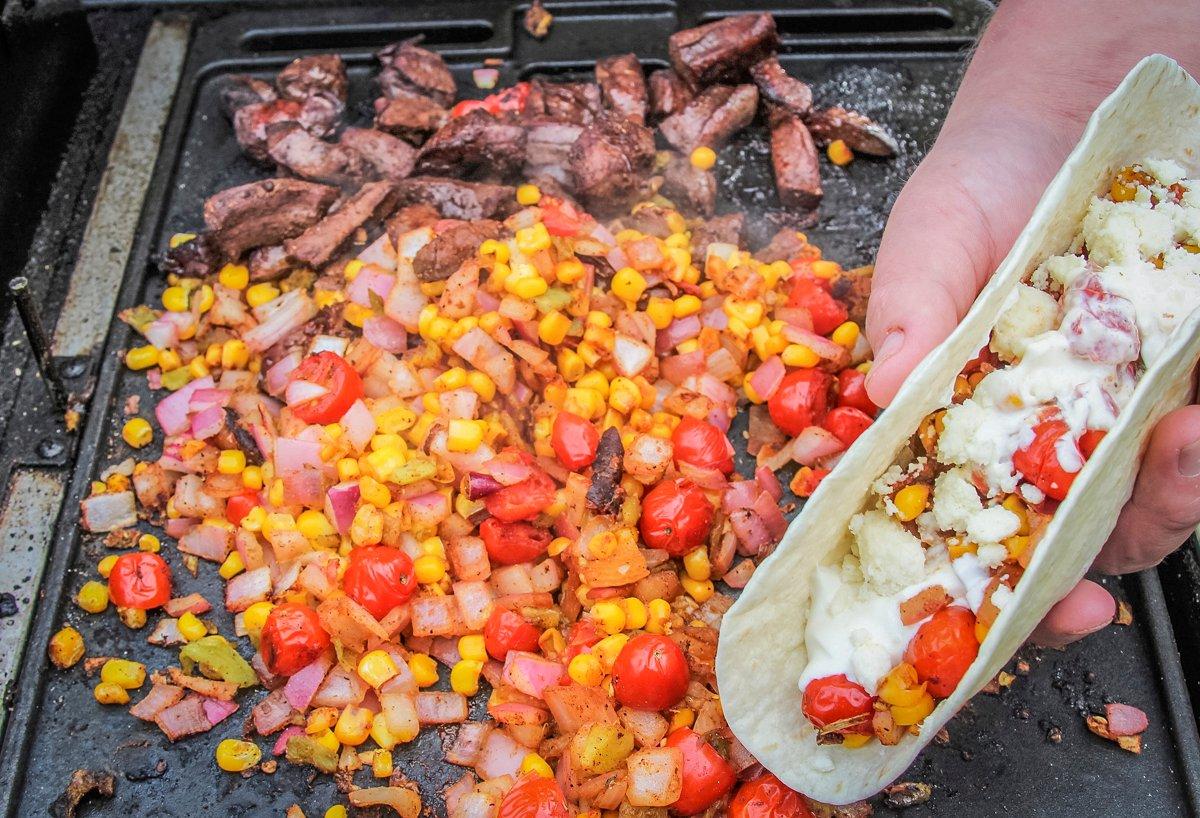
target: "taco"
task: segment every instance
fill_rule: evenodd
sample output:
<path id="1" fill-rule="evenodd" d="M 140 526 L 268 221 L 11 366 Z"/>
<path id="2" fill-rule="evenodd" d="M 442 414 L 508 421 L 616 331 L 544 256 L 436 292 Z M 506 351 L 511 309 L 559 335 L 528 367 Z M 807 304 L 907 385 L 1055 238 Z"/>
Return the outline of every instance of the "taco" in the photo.
<path id="1" fill-rule="evenodd" d="M 887 411 L 856 443 L 813 496 L 723 621 L 716 670 L 727 723 L 752 754 L 787 784 L 819 801 L 844 804 L 875 794 L 900 774 L 963 704 L 997 674 L 1052 606 L 1079 581 L 1109 535 L 1133 485 L 1141 454 L 1157 419 L 1189 400 L 1200 340 L 1200 181 L 1188 177 L 1200 169 L 1200 86 L 1171 60 L 1160 55 L 1143 59 L 1092 116 L 1082 138 L 1043 196 L 1026 227 L 957 330 L 912 373 Z"/>

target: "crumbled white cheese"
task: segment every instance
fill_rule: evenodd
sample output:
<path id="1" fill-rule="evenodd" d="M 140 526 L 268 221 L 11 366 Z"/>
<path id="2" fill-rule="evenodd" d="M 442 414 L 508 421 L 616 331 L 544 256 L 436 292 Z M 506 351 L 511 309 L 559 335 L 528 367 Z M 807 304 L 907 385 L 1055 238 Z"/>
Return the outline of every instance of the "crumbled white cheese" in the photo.
<path id="1" fill-rule="evenodd" d="M 1105 199 L 1095 198 L 1091 204 L 1082 224 L 1082 235 L 1089 252 L 1089 259 L 1094 265 L 1103 266 L 1153 258 L 1173 247 L 1175 229 L 1171 216 L 1137 202 L 1115 202 Z"/>
<path id="2" fill-rule="evenodd" d="M 894 665 L 894 661 L 888 650 L 875 639 L 870 631 L 863 629 L 858 629 L 851 634 L 851 642 L 854 647 L 851 659 L 855 677 L 862 680 L 864 686 L 872 696 L 876 692 L 879 680 L 888 674 Z"/>
<path id="3" fill-rule="evenodd" d="M 990 598 L 992 605 L 999 610 L 1003 610 L 1013 597 L 1013 591 L 1007 585 L 999 584 L 993 592 Z"/>
<path id="4" fill-rule="evenodd" d="M 1010 303 L 999 317 L 992 333 L 990 344 L 991 350 L 1010 363 L 1020 357 L 1031 338 L 1056 328 L 1058 316 L 1058 300 L 1048 293 L 1024 284 L 1018 284 Z"/>
<path id="5" fill-rule="evenodd" d="M 1169 186 L 1182 180 L 1187 172 L 1179 163 L 1169 159 L 1146 159 L 1141 163 L 1142 167 L 1159 181 L 1164 186 Z"/>
<path id="6" fill-rule="evenodd" d="M 1050 257 L 1038 267 L 1030 278 L 1032 286 L 1039 289 L 1063 289 L 1079 275 L 1086 270 L 1086 260 L 1077 255 L 1068 254 Z"/>
<path id="7" fill-rule="evenodd" d="M 935 482 L 932 509 L 939 528 L 946 531 L 966 532 L 972 516 L 982 510 L 982 504 L 976 489 L 963 469 L 953 468 L 939 475 Z"/>
<path id="8" fill-rule="evenodd" d="M 1019 487 L 1019 492 L 1022 498 L 1028 503 L 1032 505 L 1037 505 L 1041 503 L 1046 499 L 1046 495 L 1042 490 L 1030 483 L 1022 483 Z"/>
<path id="9" fill-rule="evenodd" d="M 1006 547 L 997 543 L 986 543 L 978 545 L 976 555 L 980 563 L 990 569 L 995 568 L 1002 564 L 1005 560 L 1007 556 L 1007 551 Z"/>
<path id="10" fill-rule="evenodd" d="M 1020 520 L 1018 516 L 1007 509 L 997 505 L 985 508 L 971 515 L 967 525 L 966 532 L 971 541 L 978 543 L 996 543 L 1015 534 L 1020 527 Z"/>
<path id="11" fill-rule="evenodd" d="M 925 573 L 924 551 L 921 542 L 896 521 L 881 511 L 869 511 L 852 517 L 849 528 L 856 538 L 857 553 L 865 581 L 875 592 L 884 595 L 893 593 L 922 579 Z"/>

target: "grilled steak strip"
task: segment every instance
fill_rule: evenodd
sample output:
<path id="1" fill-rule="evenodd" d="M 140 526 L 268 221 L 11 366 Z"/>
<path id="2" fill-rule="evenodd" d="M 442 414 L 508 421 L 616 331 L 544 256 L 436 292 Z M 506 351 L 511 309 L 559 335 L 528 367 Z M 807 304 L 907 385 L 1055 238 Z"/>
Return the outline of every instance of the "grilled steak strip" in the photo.
<path id="1" fill-rule="evenodd" d="M 672 66 L 684 81 L 694 88 L 700 88 L 717 82 L 732 83 L 745 81 L 751 66 L 775 52 L 779 43 L 774 19 L 770 14 L 760 13 L 735 16 L 673 34 L 668 41 L 668 50 Z"/>
<path id="2" fill-rule="evenodd" d="M 500 222 L 484 219 L 460 224 L 440 233 L 428 244 L 421 248 L 413 259 L 413 271 L 420 280 L 428 282 L 445 280 L 458 270 L 462 263 L 476 254 L 482 242 L 499 237 L 503 227 Z"/>
<path id="3" fill-rule="evenodd" d="M 357 186 L 368 174 L 368 165 L 361 155 L 345 146 L 327 142 L 313 136 L 295 122 L 275 125 L 269 127 L 267 137 L 268 155 L 280 166 L 296 175 L 306 179 L 349 187 Z"/>
<path id="4" fill-rule="evenodd" d="M 605 106 L 610 110 L 625 116 L 639 124 L 645 124 L 648 93 L 642 68 L 636 56 L 632 53 L 607 57 L 598 61 L 595 67 L 596 80 Z"/>
<path id="5" fill-rule="evenodd" d="M 385 211 L 394 191 L 394 184 L 386 181 L 368 182 L 356 193 L 344 201 L 337 210 L 307 229 L 297 237 L 284 242 L 284 249 L 290 257 L 315 269 L 327 263 L 338 249 L 363 223 Z"/>
<path id="6" fill-rule="evenodd" d="M 814 140 L 823 147 L 835 139 L 842 139 L 854 152 L 883 157 L 893 156 L 899 150 L 896 142 L 881 126 L 860 113 L 837 107 L 831 107 L 826 109 L 814 111 L 805 119 Z"/>
<path id="7" fill-rule="evenodd" d="M 665 169 L 663 177 L 662 193 L 684 211 L 696 215 L 711 216 L 715 209 L 717 188 L 715 175 L 709 170 L 702 170 L 693 166 L 688 158 L 675 154 Z"/>
<path id="8" fill-rule="evenodd" d="M 774 55 L 752 66 L 750 70 L 751 76 L 763 100 L 773 104 L 795 116 L 803 118 L 809 115 L 812 108 L 813 96 L 811 88 L 805 83 L 787 74 Z"/>
<path id="9" fill-rule="evenodd" d="M 446 109 L 430 98 L 405 89 L 399 89 L 393 98 L 381 97 L 375 101 L 376 114 L 375 123 L 376 128 L 400 137 L 414 144 L 420 144 L 429 135 L 444 125 L 448 116 Z"/>
<path id="10" fill-rule="evenodd" d="M 623 492 L 620 487 L 623 471 L 624 450 L 619 431 L 614 427 L 610 426 L 602 433 L 593 465 L 593 473 L 586 497 L 588 507 L 602 514 L 614 514 L 623 500 Z"/>
<path id="11" fill-rule="evenodd" d="M 806 209 L 816 208 L 822 197 L 822 192 L 817 148 L 812 137 L 802 121 L 797 116 L 772 116 L 771 145 L 772 161 L 779 199 L 783 206 Z"/>
<path id="12" fill-rule="evenodd" d="M 417 160 L 416 171 L 421 174 L 440 175 L 466 178 L 478 174 L 493 177 L 510 175 L 520 170 L 525 158 L 525 130 L 521 125 L 499 119 L 482 110 L 475 110 L 450 120 L 431 137 L 422 148 Z"/>
<path id="13" fill-rule="evenodd" d="M 753 84 L 735 86 L 718 85 L 708 88 L 687 104 L 683 110 L 664 120 L 659 127 L 660 132 L 672 146 L 685 155 L 689 155 L 696 148 L 702 146 L 719 149 L 736 133 L 753 121 L 758 106 L 758 92 Z"/>
<path id="14" fill-rule="evenodd" d="M 470 220 L 486 218 L 503 218 L 515 209 L 515 188 L 511 186 L 467 182 L 459 180 L 426 176 L 419 176 L 402 181 L 397 185 L 398 203 L 402 205 L 426 204 L 437 208 L 443 217 Z"/>
<path id="15" fill-rule="evenodd" d="M 573 145 L 569 157 L 569 165 L 576 192 L 588 206 L 603 211 L 611 211 L 627 206 L 628 202 L 640 192 L 653 165 L 655 155 L 653 134 L 650 130 L 619 115 L 604 113 L 583 132 Z"/>
<path id="16" fill-rule="evenodd" d="M 440 54 L 418 46 L 419 37 L 389 45 L 376 54 L 383 67 L 377 79 L 385 97 L 392 99 L 400 97 L 405 91 L 427 97 L 443 108 L 451 107 L 456 97 L 456 86 L 453 76 Z"/>
<path id="17" fill-rule="evenodd" d="M 358 128 L 348 128 L 340 135 L 340 143 L 361 155 L 374 169 L 379 177 L 392 181 L 400 181 L 411 174 L 416 162 L 417 151 L 405 141 L 379 130 Z"/>
<path id="18" fill-rule="evenodd" d="M 241 185 L 220 192 L 208 198 L 204 206 L 204 220 L 213 240 L 224 256 L 230 259 L 238 259 L 249 249 L 275 244 L 298 235 L 320 219 L 339 195 L 334 187 L 293 179 L 271 179 Z"/>
<path id="19" fill-rule="evenodd" d="M 681 111 L 695 95 L 683 80 L 672 69 L 660 69 L 651 73 L 648 80 L 649 106 L 648 121 L 654 123 Z"/>

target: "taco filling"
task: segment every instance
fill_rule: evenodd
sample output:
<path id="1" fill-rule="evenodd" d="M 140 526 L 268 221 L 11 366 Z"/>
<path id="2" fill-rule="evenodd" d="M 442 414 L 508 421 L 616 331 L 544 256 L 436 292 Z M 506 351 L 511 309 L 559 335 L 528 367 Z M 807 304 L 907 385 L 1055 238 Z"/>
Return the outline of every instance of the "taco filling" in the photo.
<path id="1" fill-rule="evenodd" d="M 1200 301 L 1200 182 L 1187 179 L 1176 162 L 1149 160 L 1117 172 L 1107 193 L 1092 200 L 1070 252 L 1047 259 L 1014 291 L 981 353 L 963 369 L 945 406 L 926 417 L 897 461 L 873 485 L 874 502 L 849 522 L 854 545 L 840 565 L 821 566 L 814 575 L 811 609 L 805 634 L 809 660 L 799 680 L 804 715 L 818 728 L 818 742 L 857 747 L 874 740 L 895 745 L 906 731 L 916 732 L 939 700 L 949 696 L 976 657 L 991 625 L 1007 604 L 1055 510 L 1132 395 L 1143 373 L 1161 354 L 1172 331 Z"/>

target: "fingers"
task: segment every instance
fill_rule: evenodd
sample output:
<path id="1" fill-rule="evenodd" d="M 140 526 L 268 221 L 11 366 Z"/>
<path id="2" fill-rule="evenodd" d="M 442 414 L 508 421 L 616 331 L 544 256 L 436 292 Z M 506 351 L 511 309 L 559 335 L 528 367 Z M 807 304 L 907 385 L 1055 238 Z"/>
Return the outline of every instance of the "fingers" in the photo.
<path id="1" fill-rule="evenodd" d="M 1192 405 L 1177 410 L 1164 417 L 1155 429 L 1145 453 L 1130 502 L 1126 505 L 1109 540 L 1095 564 L 1096 568 L 1107 573 L 1120 574 L 1141 570 L 1154 565 L 1181 544 L 1200 523 L 1200 406 Z"/>
<path id="2" fill-rule="evenodd" d="M 1035 643 L 1050 647 L 1061 647 L 1105 627 L 1112 622 L 1116 612 L 1116 603 L 1112 596 L 1099 585 L 1085 578 L 1053 607 L 1045 619 L 1041 622 L 1031 638 Z"/>

